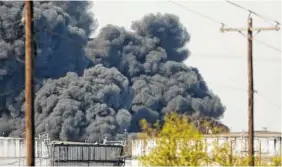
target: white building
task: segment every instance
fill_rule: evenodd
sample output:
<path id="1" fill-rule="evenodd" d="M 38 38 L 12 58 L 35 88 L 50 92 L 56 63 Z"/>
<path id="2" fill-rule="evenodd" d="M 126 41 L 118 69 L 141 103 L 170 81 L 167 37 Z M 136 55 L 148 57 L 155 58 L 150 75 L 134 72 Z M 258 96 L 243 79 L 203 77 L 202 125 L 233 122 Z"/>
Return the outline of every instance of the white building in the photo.
<path id="1" fill-rule="evenodd" d="M 25 139 L 21 138 L 0 137 L 0 166 L 25 166 L 26 164 L 26 143 Z M 49 155 L 48 150 L 47 141 L 42 139 L 36 139 L 35 142 L 35 148 L 36 166 L 48 166 L 50 161 L 49 159 Z"/>
<path id="2" fill-rule="evenodd" d="M 49 148 L 55 142 L 57 145 L 56 150 L 60 152 L 60 156 L 55 156 L 60 159 L 66 157 L 65 147 L 72 145 L 73 153 L 68 151 L 71 155 L 74 153 L 80 155 L 78 148 L 73 147 L 82 147 L 79 149 L 86 149 L 83 147 L 87 147 L 86 152 L 82 155 L 88 155 L 89 151 L 88 147 L 93 144 L 87 143 L 82 143 L 78 144 L 75 142 L 68 142 L 56 141 L 50 142 L 49 140 L 39 139 L 35 139 L 35 148 L 36 166 L 47 166 L 52 165 L 50 159 L 54 158 L 54 150 Z M 21 138 L 0 137 L 0 166 L 26 166 L 26 143 L 25 139 Z M 277 155 L 281 155 L 281 132 L 258 131 L 254 133 L 255 137 L 255 144 L 254 146 L 256 154 L 260 149 L 262 154 L 263 155 L 270 156 Z M 230 142 L 233 146 L 233 154 L 247 154 L 248 142 L 248 136 L 247 132 L 242 133 L 240 132 L 232 132 L 232 133 L 216 135 L 206 135 L 204 139 L 207 144 L 207 148 L 206 148 L 208 152 L 212 150 L 211 142 L 215 141 L 222 142 L 226 141 Z M 131 147 L 132 157 L 136 158 L 131 160 L 126 161 L 125 166 L 141 166 L 136 157 L 149 153 L 150 147 L 154 147 L 154 143 L 152 142 L 147 145 L 147 147 L 144 147 L 144 142 L 140 140 L 134 140 Z M 100 145 L 98 150 L 94 152 L 98 153 L 98 152 L 102 155 L 109 153 L 113 153 L 113 150 L 115 150 L 116 144 L 111 144 L 107 146 L 105 145 L 102 146 Z M 106 164 L 106 160 L 105 163 L 100 163 L 99 166 Z M 95 150 L 98 149 L 98 147 L 93 146 Z M 73 155 L 67 159 L 74 158 Z M 94 158 L 97 156 L 89 156 Z M 113 165 L 106 165 L 111 167 Z M 120 154 L 119 152 L 117 149 L 117 153 Z M 100 157 L 98 154 L 94 154 L 96 155 Z M 83 158 L 81 161 L 85 160 Z"/>
<path id="3" fill-rule="evenodd" d="M 36 138 L 35 141 L 35 166 L 117 166 L 124 163 L 120 158 L 122 155 L 124 146 L 118 143 L 110 144 L 109 143 L 103 144 L 83 142 L 57 141 L 51 141 L 47 139 L 40 139 Z M 26 139 L 22 138 L 0 137 L 0 166 L 26 166 Z"/>
<path id="4" fill-rule="evenodd" d="M 281 140 L 281 132 L 258 131 L 257 130 L 254 134 L 254 148 L 255 154 L 258 154 L 260 151 L 260 155 L 265 156 L 272 156 L 277 155 L 281 156 L 282 143 Z M 212 142 L 217 141 L 220 143 L 229 142 L 229 144 L 233 146 L 232 147 L 233 155 L 247 155 L 248 151 L 248 133 L 246 132 L 230 132 L 230 133 L 214 135 L 205 135 L 204 139 L 203 139 L 207 146 L 206 148 L 207 152 L 211 152 L 212 148 Z M 155 145 L 154 141 L 149 141 L 145 146 L 144 141 L 140 140 L 135 140 L 133 141 L 132 142 L 132 155 L 133 159 L 135 159 L 140 156 L 149 153 L 151 148 L 153 148 Z M 133 162 L 137 163 L 136 160 Z"/>

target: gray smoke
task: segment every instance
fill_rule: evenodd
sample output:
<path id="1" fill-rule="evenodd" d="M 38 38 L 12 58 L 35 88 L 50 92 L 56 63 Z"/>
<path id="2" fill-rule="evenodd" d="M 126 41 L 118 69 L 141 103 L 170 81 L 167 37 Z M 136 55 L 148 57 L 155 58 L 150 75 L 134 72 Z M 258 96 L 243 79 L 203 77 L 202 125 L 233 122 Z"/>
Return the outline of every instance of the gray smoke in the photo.
<path id="1" fill-rule="evenodd" d="M 179 18 L 177 16 L 170 14 L 165 14 L 163 15 L 158 13 L 157 15 L 152 14 L 145 16 L 142 20 L 133 22 L 132 27 L 133 31 L 134 29 L 138 35 L 145 37 L 153 38 L 157 38 L 159 42 L 158 41 L 158 46 L 159 46 L 166 49 L 167 56 L 167 60 L 171 60 L 179 62 L 181 62 L 187 58 L 189 54 L 188 50 L 183 48 L 185 45 L 190 39 L 190 37 L 184 26 L 179 22 Z"/>
<path id="2" fill-rule="evenodd" d="M 88 40 L 89 36 L 97 27 L 97 22 L 93 17 L 93 13 L 86 11 L 90 6 L 90 2 L 35 2 L 34 11 L 34 17 L 36 50 L 35 75 L 36 91 L 35 104 L 36 134 L 47 132 L 52 139 L 81 141 L 86 140 L 94 141 L 106 137 L 113 138 L 118 137 L 128 129 L 131 133 L 140 131 L 139 120 L 144 118 L 150 122 L 162 119 L 165 113 L 174 111 L 184 114 L 190 115 L 199 120 L 203 118 L 216 121 L 223 115 L 225 109 L 218 97 L 209 90 L 197 68 L 184 66 L 183 61 L 189 57 L 189 50 L 184 47 L 191 38 L 177 16 L 169 14 L 150 14 L 139 20 L 132 23 L 133 32 L 128 31 L 121 27 L 111 25 L 105 26 L 93 41 Z M 24 35 L 21 20 L 23 12 L 23 2 L 0 2 L 0 93 L 5 93 L 0 96 L 0 132 L 7 136 L 22 136 L 24 132 L 24 93 L 23 89 L 24 73 Z"/>
<path id="3" fill-rule="evenodd" d="M 72 25 L 79 28 L 83 29 L 87 36 L 89 36 L 97 29 L 98 25 L 98 23 L 96 19 L 94 19 L 94 12 L 93 14 L 90 10 L 92 7 L 92 2 L 86 1 L 74 1 L 70 2 L 60 1 L 53 1 L 52 3 L 59 7 L 63 9 L 63 11 L 67 13 L 72 19 Z"/>
<path id="4" fill-rule="evenodd" d="M 177 16 L 169 14 L 149 14 L 139 21 L 133 22 L 132 26 L 133 32 L 126 31 L 124 28 L 111 25 L 104 27 L 96 38 L 88 44 L 87 53 L 91 60 L 102 63 L 107 67 L 115 67 L 123 74 L 127 76 L 134 91 L 135 95 L 132 101 L 131 111 L 133 112 L 133 118 L 131 126 L 131 131 L 139 131 L 138 121 L 144 118 L 151 122 L 158 120 L 167 112 L 174 111 L 191 115 L 198 115 L 202 117 L 208 117 L 218 119 L 223 115 L 225 109 L 218 97 L 208 90 L 207 86 L 198 70 L 192 67 L 188 67 L 182 63 L 189 55 L 189 51 L 184 48 L 190 37 L 187 31 L 179 21 Z"/>
<path id="5" fill-rule="evenodd" d="M 131 107 L 132 91 L 127 78 L 120 73 L 117 69 L 113 68 L 109 69 L 97 64 L 95 67 L 85 70 L 83 76 L 79 77 L 76 73 L 70 72 L 64 77 L 57 79 L 49 79 L 43 83 L 43 87 L 36 93 L 35 104 L 35 109 L 36 113 L 35 118 L 36 122 L 36 134 L 46 132 L 50 135 L 51 139 L 55 139 L 79 141 L 87 140 L 94 141 L 104 137 L 113 138 L 117 132 L 121 132 L 128 127 L 131 119 L 131 115 L 128 110 Z M 10 126 L 12 130 L 9 135 L 18 135 L 18 127 L 14 127 Z M 19 113 L 19 115 L 24 113 L 24 105 Z"/>
<path id="6" fill-rule="evenodd" d="M 85 55 L 84 48 L 88 40 L 88 35 L 91 29 L 95 29 L 97 25 L 90 12 L 87 12 L 88 7 L 86 2 L 34 2 L 34 22 L 35 30 L 34 40 L 36 44 L 35 77 L 36 84 L 41 83 L 41 80 L 48 78 L 56 78 L 64 76 L 68 72 L 75 72 L 81 75 L 84 69 L 88 67 L 91 62 L 90 62 Z M 1 88 L 0 93 L 0 112 L 11 112 L 11 108 L 16 108 L 10 105 L 15 102 L 15 97 L 23 90 L 24 80 L 24 26 L 21 21 L 23 17 L 24 9 L 24 2 L 18 2 L 5 1 L 0 3 L 0 84 Z M 81 10 L 80 13 L 76 13 L 75 10 Z M 85 20 L 81 19 L 81 16 L 85 16 Z"/>

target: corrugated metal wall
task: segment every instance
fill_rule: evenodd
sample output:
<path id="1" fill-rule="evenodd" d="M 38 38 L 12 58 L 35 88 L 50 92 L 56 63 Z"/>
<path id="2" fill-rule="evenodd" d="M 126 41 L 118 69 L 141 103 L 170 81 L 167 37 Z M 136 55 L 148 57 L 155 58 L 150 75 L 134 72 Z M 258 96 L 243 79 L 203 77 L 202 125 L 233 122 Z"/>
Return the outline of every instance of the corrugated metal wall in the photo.
<path id="1" fill-rule="evenodd" d="M 0 140 L 0 157 L 3 158 L 12 158 L 10 157 L 16 158 L 20 158 L 25 157 L 26 153 L 26 146 L 25 139 L 17 138 L 5 138 L 1 137 Z M 48 150 L 47 143 L 43 140 L 36 139 L 35 142 L 35 156 L 38 158 L 48 158 Z"/>
<path id="2" fill-rule="evenodd" d="M 35 142 L 35 146 L 36 166 L 48 166 L 52 165 L 57 166 L 119 166 L 124 162 L 119 159 L 123 153 L 123 145 L 97 145 L 85 143 L 75 144 L 71 143 L 61 144 L 57 144 L 51 143 L 47 141 L 36 139 Z M 14 138 L 0 137 L 0 166 L 26 166 L 26 146 L 25 139 L 19 138 Z"/>
<path id="3" fill-rule="evenodd" d="M 211 152 L 213 148 L 212 143 L 217 140 L 219 144 L 220 143 L 229 142 L 230 146 L 232 143 L 233 153 L 233 154 L 242 155 L 247 154 L 248 148 L 248 139 L 246 138 L 239 138 L 241 137 L 235 138 L 231 137 L 229 138 L 223 137 L 225 138 L 206 138 L 203 140 L 207 147 L 206 146 L 206 150 L 209 154 Z M 277 155 L 281 155 L 281 151 L 282 147 L 281 139 L 275 138 L 269 137 L 271 138 L 257 138 L 256 136 L 254 143 L 254 150 L 257 154 L 260 150 L 262 155 L 272 156 Z M 150 150 L 157 144 L 153 141 L 147 141 L 145 145 L 145 142 L 141 140 L 135 140 L 133 141 L 132 142 L 132 155 L 133 157 L 137 157 L 150 153 Z"/>
<path id="4" fill-rule="evenodd" d="M 58 145 L 54 145 L 53 144 L 51 153 L 52 165 L 57 166 L 67 166 L 72 165 L 79 166 L 83 165 L 88 166 L 115 166 L 117 165 L 119 161 L 119 157 L 121 157 L 123 153 L 123 146 L 107 145 L 92 145 L 85 143 L 85 145 L 80 145 L 82 144 L 77 145 L 73 144 L 69 145 L 64 144 Z"/>
<path id="5" fill-rule="evenodd" d="M 12 138 L 0 137 L 0 165 L 3 166 L 9 165 L 13 166 L 18 165 L 22 166 L 26 165 L 26 146 L 25 139 L 19 138 Z M 49 157 L 48 148 L 46 141 L 37 139 L 35 141 L 35 148 L 36 166 L 46 166 L 50 165 L 50 161 Z"/>

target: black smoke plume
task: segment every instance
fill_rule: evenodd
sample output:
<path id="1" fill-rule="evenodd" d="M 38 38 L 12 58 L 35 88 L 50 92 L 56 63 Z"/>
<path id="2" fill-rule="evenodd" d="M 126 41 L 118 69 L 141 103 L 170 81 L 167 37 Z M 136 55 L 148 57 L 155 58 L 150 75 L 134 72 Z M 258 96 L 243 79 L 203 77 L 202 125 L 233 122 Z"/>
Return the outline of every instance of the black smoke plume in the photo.
<path id="1" fill-rule="evenodd" d="M 68 72 L 75 72 L 81 75 L 84 69 L 88 67 L 90 63 L 88 59 L 86 58 L 83 46 L 87 44 L 90 28 L 94 29 L 98 26 L 93 18 L 87 11 L 88 7 L 86 2 L 34 2 L 34 23 L 35 29 L 34 40 L 36 43 L 35 80 L 37 84 L 41 82 L 41 80 L 49 78 L 56 78 L 64 76 Z M 0 84 L 1 88 L 0 93 L 0 113 L 8 114 L 15 111 L 15 106 L 11 105 L 15 101 L 15 97 L 23 90 L 24 80 L 24 26 L 23 24 L 24 2 L 19 2 L 5 1 L 0 3 Z M 80 16 L 86 16 L 87 21 L 80 18 Z M 82 12 L 75 13 L 78 9 Z M 85 28 L 87 25 L 88 29 Z M 75 3 L 75 5 L 70 4 Z"/>
<path id="2" fill-rule="evenodd" d="M 197 69 L 192 67 L 188 67 L 182 63 L 189 55 L 189 51 L 185 48 L 185 44 L 189 41 L 190 37 L 186 29 L 180 22 L 177 16 L 169 14 L 149 14 L 139 21 L 133 22 L 132 26 L 133 32 L 126 31 L 124 28 L 111 25 L 106 26 L 95 39 L 88 44 L 87 55 L 93 60 L 103 64 L 107 67 L 115 67 L 128 78 L 134 91 L 135 95 L 132 101 L 131 111 L 133 112 L 133 117 L 131 127 L 132 131 L 140 131 L 138 121 L 144 118 L 151 122 L 153 122 L 162 117 L 166 112 L 175 111 L 192 115 L 206 116 L 212 118 L 219 119 L 223 114 L 225 110 L 219 98 L 210 91 L 208 89 L 201 75 Z"/>
<path id="3" fill-rule="evenodd" d="M 87 10 L 91 6 L 90 2 L 35 2 L 34 16 L 36 51 L 35 73 L 36 93 L 35 107 L 36 113 L 36 134 L 47 132 L 52 139 L 71 140 L 80 141 L 87 140 L 94 141 L 106 137 L 113 138 L 127 129 L 131 132 L 138 132 L 140 128 L 138 122 L 144 118 L 150 122 L 162 119 L 165 113 L 173 111 L 192 116 L 197 120 L 210 119 L 215 121 L 222 117 L 225 109 L 218 97 L 209 90 L 198 70 L 192 67 L 188 67 L 182 63 L 191 55 L 185 45 L 190 41 L 190 35 L 177 16 L 170 14 L 152 14 L 144 16 L 141 20 L 132 23 L 132 33 L 123 28 L 112 25 L 105 26 L 93 41 L 88 40 L 90 35 L 97 27 L 97 21 L 93 18 L 93 14 Z M 0 69 L 0 75 L 1 93 L 6 93 L 0 97 L 0 133 L 11 136 L 21 136 L 24 132 L 24 92 L 23 87 L 24 75 L 23 71 L 24 49 L 24 37 L 23 24 L 18 21 L 22 18 L 24 6 L 22 2 L 0 2 L 0 9 Z"/>
<path id="4" fill-rule="evenodd" d="M 123 131 L 123 129 L 129 125 L 131 119 L 131 115 L 128 111 L 131 104 L 132 92 L 127 79 L 118 70 L 111 68 L 111 70 L 100 65 L 95 66 L 95 67 L 85 70 L 84 75 L 80 77 L 75 73 L 68 73 L 66 76 L 56 80 L 48 80 L 41 89 L 37 92 L 35 101 L 36 117 L 36 129 L 37 133 L 48 131 L 51 137 L 66 140 L 97 140 L 101 137 L 112 137 L 115 132 Z"/>

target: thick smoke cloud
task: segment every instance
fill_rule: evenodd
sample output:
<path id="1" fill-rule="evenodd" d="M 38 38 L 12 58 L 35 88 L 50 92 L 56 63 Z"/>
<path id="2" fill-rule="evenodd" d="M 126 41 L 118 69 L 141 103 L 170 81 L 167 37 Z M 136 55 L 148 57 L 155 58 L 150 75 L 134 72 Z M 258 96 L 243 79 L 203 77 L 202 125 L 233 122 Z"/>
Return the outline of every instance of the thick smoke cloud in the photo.
<path id="1" fill-rule="evenodd" d="M 189 51 L 183 47 L 190 40 L 189 35 L 187 31 L 179 21 L 177 16 L 169 14 L 155 14 L 157 15 L 149 14 L 139 21 L 133 22 L 132 27 L 135 32 L 130 32 L 121 27 L 110 25 L 103 28 L 95 40 L 91 41 L 88 45 L 87 55 L 93 60 L 97 62 L 102 63 L 107 67 L 116 67 L 123 74 L 127 76 L 134 91 L 135 95 L 132 101 L 131 111 L 133 112 L 131 131 L 139 131 L 138 121 L 144 118 L 151 122 L 161 118 L 166 112 L 175 111 L 186 114 L 203 116 L 219 119 L 223 114 L 225 109 L 218 97 L 208 90 L 207 86 L 198 70 L 192 67 L 188 67 L 182 63 L 189 55 Z"/>
<path id="2" fill-rule="evenodd" d="M 52 3 L 59 7 L 63 9 L 63 11 L 69 15 L 72 19 L 72 26 L 74 26 L 83 29 L 87 36 L 89 36 L 97 29 L 98 25 L 98 23 L 96 19 L 94 19 L 94 13 L 92 13 L 90 9 L 92 8 L 92 3 L 88 1 L 74 1 L 66 3 L 65 1 L 53 1 Z"/>
<path id="3" fill-rule="evenodd" d="M 41 80 L 47 78 L 57 78 L 63 76 L 68 72 L 75 72 L 81 75 L 84 69 L 88 67 L 90 62 L 86 57 L 84 51 L 84 45 L 86 45 L 91 28 L 95 29 L 96 25 L 95 20 L 91 18 L 87 11 L 88 7 L 86 2 L 79 3 L 73 2 L 56 2 L 56 7 L 53 2 L 34 2 L 34 22 L 35 30 L 34 41 L 36 42 L 35 79 L 36 83 Z M 14 103 L 14 99 L 23 88 L 24 82 L 24 26 L 21 21 L 23 17 L 24 9 L 24 2 L 16 2 L 7 1 L 3 2 L 0 2 L 0 51 L 0 83 L 1 89 L 0 94 L 2 95 L 0 98 L 0 113 L 4 111 L 9 112 L 10 108 L 15 108 L 10 104 Z M 76 9 L 80 9 L 81 13 L 75 13 Z M 86 16 L 85 21 L 79 16 Z M 87 30 L 86 26 L 90 26 Z M 66 38 L 59 37 L 61 36 Z"/>
<path id="4" fill-rule="evenodd" d="M 218 97 L 209 90 L 197 68 L 184 66 L 183 61 L 189 57 L 189 51 L 185 46 L 190 39 L 190 35 L 177 16 L 169 14 L 152 14 L 144 16 L 141 20 L 132 22 L 132 32 L 118 26 L 110 25 L 103 28 L 94 40 L 89 41 L 89 36 L 97 27 L 97 21 L 93 18 L 93 14 L 87 11 L 90 6 L 90 2 L 44 2 L 35 2 L 34 14 L 36 53 L 35 71 L 36 93 L 35 109 L 36 113 L 36 134 L 47 132 L 52 139 L 83 141 L 87 140 L 94 141 L 106 137 L 113 138 L 119 136 L 126 128 L 131 132 L 138 132 L 140 128 L 138 122 L 144 118 L 150 122 L 162 119 L 165 113 L 174 111 L 188 115 L 192 115 L 195 120 L 213 120 L 217 126 L 217 121 L 224 113 L 225 109 Z M 7 93 L 0 97 L 0 133 L 11 136 L 22 136 L 24 132 L 24 102 L 23 79 L 24 41 L 23 25 L 20 21 L 23 13 L 23 2 L 0 2 L 0 79 L 1 93 Z"/>
<path id="5" fill-rule="evenodd" d="M 159 41 L 158 45 L 161 47 L 166 49 L 167 56 L 167 60 L 171 60 L 175 61 L 180 62 L 184 60 L 188 57 L 189 53 L 188 50 L 182 48 L 186 45 L 185 44 L 190 40 L 190 37 L 184 26 L 179 22 L 179 18 L 175 15 L 167 14 L 162 15 L 158 13 L 157 15 L 152 14 L 145 16 L 142 20 L 133 22 L 132 26 L 131 26 L 133 30 L 135 30 L 138 35 L 143 36 L 157 38 Z"/>
<path id="6" fill-rule="evenodd" d="M 38 48 L 37 51 L 36 60 L 37 76 L 47 78 L 57 78 L 62 76 L 71 71 L 76 72 L 81 75 L 83 71 L 89 64 L 88 60 L 85 57 L 83 46 L 87 44 L 88 40 L 88 37 L 85 31 L 81 28 L 77 26 L 80 20 L 77 21 L 78 23 L 73 23 L 77 17 L 72 17 L 61 8 L 55 5 L 51 2 L 47 3 L 37 3 L 36 7 L 34 11 L 36 20 L 35 23 L 35 40 Z M 69 2 L 61 3 L 68 5 Z"/>
<path id="7" fill-rule="evenodd" d="M 132 91 L 128 81 L 118 70 L 113 68 L 109 69 L 104 67 L 101 64 L 86 70 L 81 78 L 75 73 L 70 72 L 64 77 L 54 80 L 50 79 L 43 83 L 43 87 L 36 93 L 35 104 L 35 109 L 36 113 L 35 117 L 36 123 L 36 134 L 47 132 L 52 139 L 72 140 L 79 141 L 87 140 L 92 141 L 98 140 L 103 137 L 113 138 L 117 132 L 121 132 L 128 127 L 131 119 L 131 115 L 128 110 L 131 107 Z M 19 135 L 17 127 L 12 130 L 11 135 Z"/>

